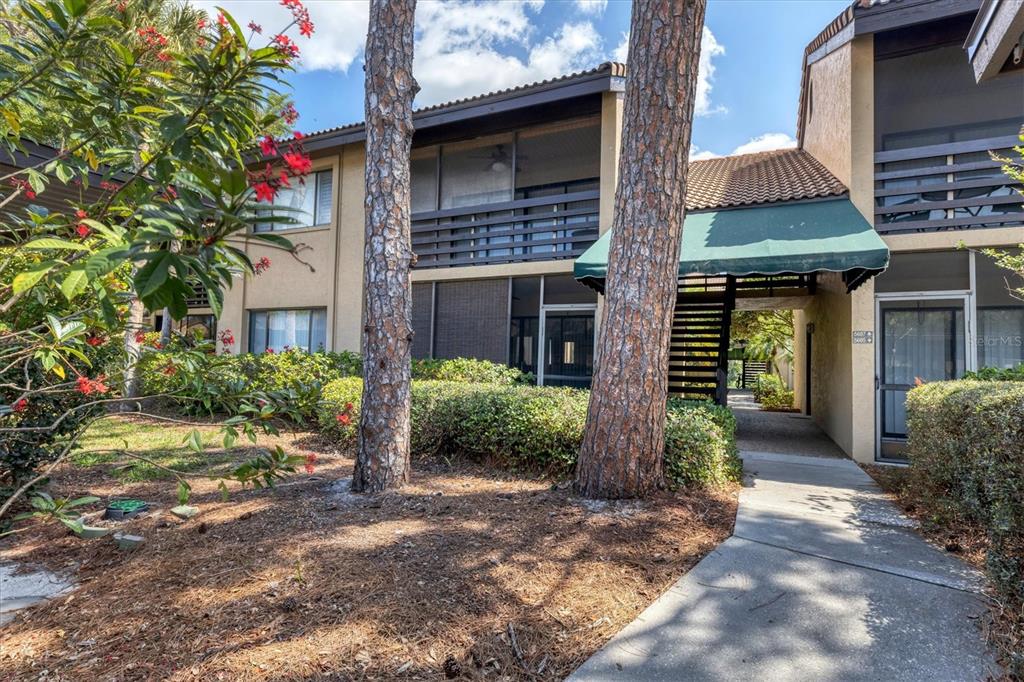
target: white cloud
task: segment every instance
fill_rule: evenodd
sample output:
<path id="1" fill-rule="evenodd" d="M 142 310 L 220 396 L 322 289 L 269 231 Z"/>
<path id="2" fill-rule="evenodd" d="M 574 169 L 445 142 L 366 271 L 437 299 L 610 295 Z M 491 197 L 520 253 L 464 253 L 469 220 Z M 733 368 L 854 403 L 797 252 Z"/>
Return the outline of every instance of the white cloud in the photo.
<path id="1" fill-rule="evenodd" d="M 306 0 L 305 4 L 316 29 L 311 38 L 299 37 L 297 27 L 288 32 L 299 45 L 301 52 L 298 68 L 303 71 L 322 69 L 346 71 L 362 53 L 365 45 L 368 22 L 368 3 L 360 1 L 340 2 L 333 0 Z M 262 26 L 264 38 L 268 38 L 283 29 L 292 20 L 288 10 L 275 1 L 237 0 L 191 0 L 193 4 L 205 10 L 214 18 L 217 13 L 216 6 L 224 7 L 243 28 L 250 20 Z"/>
<path id="2" fill-rule="evenodd" d="M 725 55 L 725 47 L 718 42 L 709 27 L 703 27 L 694 110 L 695 115 L 702 116 L 718 113 L 723 113 L 728 110 L 723 106 L 712 107 L 710 95 L 714 78 L 715 66 L 712 61 L 714 57 Z"/>
<path id="3" fill-rule="evenodd" d="M 606 9 L 608 0 L 575 0 L 575 6 L 577 10 L 585 14 L 600 16 Z"/>
<path id="4" fill-rule="evenodd" d="M 691 144 L 689 152 L 689 161 L 696 161 L 705 160 L 713 158 L 718 158 L 720 155 L 709 150 L 701 150 L 693 144 Z"/>
<path id="5" fill-rule="evenodd" d="M 775 132 L 773 133 L 766 133 L 753 138 L 733 150 L 732 154 L 745 154 L 778 149 L 792 148 L 797 146 L 796 140 L 785 133 Z"/>
<path id="6" fill-rule="evenodd" d="M 609 53 L 592 21 L 584 19 L 568 22 L 545 34 L 539 34 L 535 19 L 544 5 L 543 0 L 506 0 L 501 2 L 420 0 L 417 7 L 414 75 L 422 88 L 415 104 L 423 106 L 537 81 L 593 67 L 609 58 Z M 327 70 L 346 72 L 361 60 L 366 38 L 369 5 L 362 0 L 307 0 L 306 4 L 317 30 L 311 39 L 299 37 L 295 28 L 290 32 L 302 51 L 297 67 L 302 71 Z M 223 6 L 243 26 L 251 20 L 261 25 L 267 38 L 291 21 L 288 10 L 273 0 L 190 0 L 215 16 L 215 6 Z M 707 26 L 703 33 L 694 113 L 704 116 L 725 111 L 724 107 L 713 105 L 711 95 L 715 66 L 712 60 L 726 52 Z M 608 0 L 575 0 L 576 9 L 596 16 L 604 10 Z M 619 43 L 611 52 L 611 59 L 626 61 L 628 50 L 628 33 L 623 32 Z"/>
<path id="7" fill-rule="evenodd" d="M 728 110 L 722 105 L 712 106 L 711 93 L 715 70 L 715 66 L 712 60 L 725 54 L 725 47 L 719 43 L 710 29 L 705 26 L 703 29 L 694 107 L 694 113 L 698 116 L 706 116 L 719 113 L 724 113 Z M 612 52 L 611 58 L 615 61 L 624 63 L 628 61 L 629 36 L 628 32 L 623 32 L 619 43 Z"/>
<path id="8" fill-rule="evenodd" d="M 612 59 L 617 62 L 623 63 L 627 62 L 628 57 L 629 39 L 629 32 L 622 32 L 620 41 L 616 48 L 613 50 Z"/>
<path id="9" fill-rule="evenodd" d="M 417 99 L 417 105 L 422 106 L 524 84 L 595 66 L 603 59 L 601 36 L 589 21 L 564 24 L 551 34 L 543 37 L 537 36 L 531 17 L 541 6 L 536 2 L 462 3 L 420 2 L 417 9 L 417 38 L 414 73 L 422 89 Z"/>
<path id="10" fill-rule="evenodd" d="M 796 140 L 785 133 L 777 132 L 763 134 L 752 138 L 747 142 L 736 147 L 729 155 L 747 154 L 778 149 L 792 148 L 796 147 Z M 689 154 L 689 161 L 705 160 L 723 156 L 710 150 L 703 150 L 691 143 Z"/>

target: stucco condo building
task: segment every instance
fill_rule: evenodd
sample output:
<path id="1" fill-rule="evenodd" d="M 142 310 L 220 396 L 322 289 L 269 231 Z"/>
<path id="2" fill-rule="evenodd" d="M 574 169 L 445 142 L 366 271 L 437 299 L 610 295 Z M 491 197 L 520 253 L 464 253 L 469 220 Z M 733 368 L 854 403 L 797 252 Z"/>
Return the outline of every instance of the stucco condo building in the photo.
<path id="1" fill-rule="evenodd" d="M 977 249 L 1024 243 L 1024 212 L 1019 194 L 988 152 L 1009 152 L 1024 122 L 1024 80 L 1019 47 L 1024 19 L 1020 1 L 904 0 L 851 5 L 807 45 L 802 66 L 797 148 L 692 162 L 679 271 L 679 291 L 671 349 L 670 385 L 677 394 L 722 401 L 731 315 L 734 310 L 774 308 L 795 310 L 793 378 L 797 407 L 814 419 L 842 449 L 859 461 L 900 460 L 906 435 L 904 397 L 915 382 L 953 378 L 976 368 L 1024 362 L 1024 303 L 1009 296 L 1002 271 Z M 548 385 L 588 386 L 592 371 L 619 159 L 627 65 L 608 62 L 588 71 L 417 110 L 411 159 L 412 201 L 414 356 L 424 358 L 477 357 L 523 368 Z M 292 347 L 359 350 L 362 324 L 364 127 L 357 123 L 310 134 L 304 143 L 314 160 L 314 174 L 303 186 L 281 192 L 279 201 L 302 210 L 302 221 L 284 234 L 302 249 L 302 262 L 262 245 L 247 246 L 250 258 L 271 257 L 274 265 L 261 277 L 236 279 L 217 326 L 232 329 L 237 353 Z M 182 325 L 214 325 L 200 293 Z"/>

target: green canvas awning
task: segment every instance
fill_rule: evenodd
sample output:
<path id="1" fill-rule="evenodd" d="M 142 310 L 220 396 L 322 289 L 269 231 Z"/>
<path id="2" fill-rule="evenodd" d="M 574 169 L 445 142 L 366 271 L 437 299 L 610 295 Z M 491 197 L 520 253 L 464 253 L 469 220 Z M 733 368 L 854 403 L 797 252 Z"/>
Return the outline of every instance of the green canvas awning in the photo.
<path id="1" fill-rule="evenodd" d="M 787 273 L 802 274 L 826 271 L 856 274 L 856 284 L 888 267 L 889 250 L 874 229 L 847 198 L 786 203 L 686 214 L 680 252 L 679 275 L 774 275 Z M 575 279 L 601 290 L 606 274 L 611 232 L 605 234 L 576 260 L 574 268 Z"/>

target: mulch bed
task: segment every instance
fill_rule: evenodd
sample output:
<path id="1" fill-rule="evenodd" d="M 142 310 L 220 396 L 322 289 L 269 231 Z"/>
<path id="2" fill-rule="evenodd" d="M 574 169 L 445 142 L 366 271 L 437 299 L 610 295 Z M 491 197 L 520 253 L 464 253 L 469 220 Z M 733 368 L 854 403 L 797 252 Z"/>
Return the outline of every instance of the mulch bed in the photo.
<path id="1" fill-rule="evenodd" d="M 68 466 L 58 477 L 60 494 L 132 495 L 151 502 L 153 511 L 124 523 L 124 530 L 147 538 L 141 549 L 123 553 L 108 539 L 81 541 L 53 524 L 18 535 L 1 545 L 0 560 L 14 560 L 71 572 L 79 585 L 75 592 L 22 612 L 0 631 L 0 679 L 136 680 L 503 679 L 540 680 L 564 678 L 731 532 L 736 512 L 736 490 L 663 494 L 644 502 L 596 503 L 584 501 L 548 481 L 513 477 L 478 466 L 418 461 L 409 486 L 377 497 L 353 496 L 338 480 L 351 476 L 351 453 L 329 453 L 312 437 L 290 445 L 294 452 L 318 451 L 316 476 L 297 476 L 273 490 L 237 492 L 224 504 L 211 482 L 196 482 L 193 500 L 202 513 L 184 522 L 166 513 L 175 504 L 173 485 L 161 480 L 120 487 L 99 467 L 85 471 Z"/>

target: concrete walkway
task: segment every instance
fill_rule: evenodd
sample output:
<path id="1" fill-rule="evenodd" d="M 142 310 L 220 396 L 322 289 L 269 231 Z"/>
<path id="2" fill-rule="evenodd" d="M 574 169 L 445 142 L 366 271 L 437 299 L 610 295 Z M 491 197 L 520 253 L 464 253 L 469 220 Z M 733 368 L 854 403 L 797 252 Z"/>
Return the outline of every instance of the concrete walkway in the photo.
<path id="1" fill-rule="evenodd" d="M 981 576 L 962 562 L 923 541 L 863 471 L 850 460 L 752 452 L 743 454 L 746 475 L 734 535 L 699 563 L 570 677 L 575 682 L 606 680 L 906 680 L 946 681 L 983 680 L 999 671 L 986 649 L 978 623 L 987 608 L 980 594 Z"/>
<path id="2" fill-rule="evenodd" d="M 750 391 L 734 389 L 728 392 L 728 403 L 737 421 L 737 445 L 741 451 L 774 452 L 785 454 L 800 454 L 813 456 L 846 458 L 846 454 L 815 423 L 811 417 L 799 413 L 763 411 Z"/>

